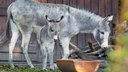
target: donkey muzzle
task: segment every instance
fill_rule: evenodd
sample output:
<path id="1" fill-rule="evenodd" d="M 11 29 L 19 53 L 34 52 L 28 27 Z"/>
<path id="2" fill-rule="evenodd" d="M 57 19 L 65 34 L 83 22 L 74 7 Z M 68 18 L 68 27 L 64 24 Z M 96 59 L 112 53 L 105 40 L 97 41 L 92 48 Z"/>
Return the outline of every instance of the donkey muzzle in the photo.
<path id="1" fill-rule="evenodd" d="M 107 47 L 108 47 L 108 39 L 104 39 L 102 44 L 101 45 L 102 48 Z"/>
<path id="2" fill-rule="evenodd" d="M 58 36 L 56 34 L 53 38 L 56 40 L 58 40 Z"/>

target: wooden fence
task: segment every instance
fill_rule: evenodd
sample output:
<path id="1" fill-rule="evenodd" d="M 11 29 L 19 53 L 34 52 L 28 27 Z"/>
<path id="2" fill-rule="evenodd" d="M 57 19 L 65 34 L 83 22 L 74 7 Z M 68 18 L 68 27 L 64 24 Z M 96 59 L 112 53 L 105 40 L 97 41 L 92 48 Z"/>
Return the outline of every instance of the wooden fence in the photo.
<path id="1" fill-rule="evenodd" d="M 73 7 L 79 8 L 86 9 L 90 11 L 100 15 L 104 17 L 108 15 L 114 15 L 114 19 L 112 23 L 116 24 L 118 15 L 118 0 L 36 0 L 40 2 L 51 3 L 64 4 L 69 5 Z M 6 16 L 7 18 L 6 10 L 10 3 L 14 1 L 15 0 L 0 0 L 0 40 L 1 40 L 3 32 L 5 32 L 6 26 Z M 34 33 L 31 39 L 31 41 L 29 45 L 29 54 L 33 62 L 41 62 L 41 56 L 40 49 L 36 41 L 35 40 L 35 36 Z M 83 47 L 87 46 L 87 41 L 95 42 L 93 36 L 90 34 L 78 34 L 77 36 L 73 37 L 71 41 L 76 45 L 81 48 L 85 48 Z M 17 43 L 16 47 L 14 51 L 14 60 L 19 62 L 24 62 L 25 60 L 22 52 L 20 46 L 21 42 L 21 38 L 20 37 Z M 6 44 L 2 47 L 0 47 L 0 63 L 4 63 L 3 62 L 7 63 L 8 59 L 8 43 Z M 55 59 L 60 58 L 61 58 L 62 49 L 60 45 L 58 44 L 60 43 L 56 43 L 55 50 L 54 49 L 55 54 L 54 52 L 55 57 L 54 57 Z M 111 36 L 115 35 L 114 34 L 114 30 L 112 24 L 110 24 L 111 28 Z"/>

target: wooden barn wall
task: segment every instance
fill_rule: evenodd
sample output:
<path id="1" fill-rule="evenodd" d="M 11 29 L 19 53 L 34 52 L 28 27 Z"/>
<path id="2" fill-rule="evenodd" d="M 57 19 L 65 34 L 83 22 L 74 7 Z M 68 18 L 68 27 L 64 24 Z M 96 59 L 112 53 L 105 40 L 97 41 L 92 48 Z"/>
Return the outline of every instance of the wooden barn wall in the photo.
<path id="1" fill-rule="evenodd" d="M 46 3 L 50 3 L 63 4 L 69 5 L 73 7 L 84 9 L 86 9 L 90 11 L 100 15 L 104 17 L 108 15 L 114 15 L 114 19 L 112 23 L 116 24 L 117 20 L 118 12 L 118 0 L 35 0 L 37 1 Z M 5 32 L 6 26 L 6 16 L 7 18 L 6 10 L 10 3 L 16 0 L 0 0 L 0 40 L 1 40 L 3 32 Z M 39 47 L 36 41 L 35 40 L 35 36 L 34 33 L 31 39 L 31 41 L 29 45 L 29 54 L 32 60 L 34 61 L 41 62 L 41 55 Z M 71 41 L 76 45 L 81 48 L 85 48 L 83 47 L 87 46 L 87 43 L 88 41 L 95 42 L 92 35 L 90 34 L 78 34 L 77 36 L 73 37 Z M 16 47 L 14 51 L 14 60 L 17 61 L 23 61 L 25 60 L 22 52 L 20 46 L 21 42 L 21 38 L 20 37 L 17 43 Z M 0 62 L 8 61 L 8 43 L 4 45 L 5 46 L 0 47 Z M 53 58 L 58 59 L 56 58 L 61 58 L 62 50 L 61 45 L 60 47 L 59 43 L 56 43 L 55 50 L 54 49 L 55 53 L 54 52 L 55 57 Z M 114 34 L 114 32 L 112 24 L 110 24 L 111 28 L 111 36 L 115 35 Z"/>

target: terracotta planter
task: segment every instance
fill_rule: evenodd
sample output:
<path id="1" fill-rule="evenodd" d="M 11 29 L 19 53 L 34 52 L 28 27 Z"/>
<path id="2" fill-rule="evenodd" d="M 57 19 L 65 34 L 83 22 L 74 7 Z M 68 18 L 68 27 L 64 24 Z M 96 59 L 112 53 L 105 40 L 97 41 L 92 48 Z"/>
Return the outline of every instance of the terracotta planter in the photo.
<path id="1" fill-rule="evenodd" d="M 63 60 L 59 59 L 56 61 L 59 68 L 62 72 L 97 72 L 98 69 L 100 65 L 100 63 L 102 61 L 98 60 L 87 60 L 83 59 L 85 60 L 81 59 L 75 59 Z"/>

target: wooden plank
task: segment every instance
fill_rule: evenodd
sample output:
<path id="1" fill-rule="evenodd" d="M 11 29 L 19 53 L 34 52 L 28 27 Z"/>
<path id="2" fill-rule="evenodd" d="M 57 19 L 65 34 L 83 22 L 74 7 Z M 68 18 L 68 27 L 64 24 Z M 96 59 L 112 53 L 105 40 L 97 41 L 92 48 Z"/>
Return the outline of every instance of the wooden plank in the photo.
<path id="1" fill-rule="evenodd" d="M 105 0 L 99 0 L 99 13 L 101 16 L 105 16 L 106 11 L 105 10 Z"/>
<path id="2" fill-rule="evenodd" d="M 43 3 L 47 3 L 47 0 L 36 0 L 39 2 Z"/>
<path id="3" fill-rule="evenodd" d="M 6 8 L 15 0 L 0 0 L 0 8 L 5 8 L 6 6 Z"/>
<path id="4" fill-rule="evenodd" d="M 84 6 L 84 0 L 77 0 L 77 6 L 78 8 L 82 8 L 83 10 Z"/>
<path id="5" fill-rule="evenodd" d="M 55 3 L 55 0 L 47 0 L 48 3 Z"/>
<path id="6" fill-rule="evenodd" d="M 26 60 L 23 54 L 19 53 L 14 53 L 13 56 L 14 56 L 14 60 L 18 60 L 23 61 L 21 60 Z M 8 60 L 9 56 L 8 58 L 8 53 L 0 53 L 0 60 Z M 29 54 L 29 56 L 32 61 L 36 61 L 37 59 L 37 58 L 36 54 Z"/>
<path id="7" fill-rule="evenodd" d="M 7 8 L 3 7 L 5 8 L 0 8 L 0 16 L 6 16 L 7 14 L 6 10 L 7 12 Z"/>
<path id="8" fill-rule="evenodd" d="M 6 3 L 8 7 L 12 2 L 16 1 L 14 0 L 6 0 Z"/>
<path id="9" fill-rule="evenodd" d="M 21 47 L 16 46 L 14 49 L 13 53 L 14 59 L 15 60 L 25 60 L 22 49 Z M 8 60 L 8 54 L 9 50 L 8 52 L 8 48 L 9 47 L 5 46 L 1 48 L 0 49 L 0 60 Z M 28 49 L 28 53 L 31 58 L 31 60 L 37 60 L 38 58 L 37 59 L 38 56 L 36 50 L 34 49 L 30 50 L 32 49 L 30 48 Z"/>
<path id="10" fill-rule="evenodd" d="M 85 5 L 85 0 L 77 0 L 77 6 L 81 6 L 83 9 Z"/>
<path id="11" fill-rule="evenodd" d="M 112 22 L 110 22 L 116 25 L 118 20 L 118 14 L 119 14 L 118 10 L 118 6 L 119 0 L 112 0 L 111 3 L 112 8 L 111 6 L 112 10 L 111 8 L 112 14 L 110 14 L 114 16 L 114 17 Z M 115 32 L 113 28 L 113 26 L 114 25 L 110 24 L 111 30 L 111 32 L 112 30 L 111 35 L 114 36 Z"/>
<path id="12" fill-rule="evenodd" d="M 5 32 L 3 31 L 7 28 L 5 27 L 6 25 L 6 17 L 4 16 L 0 16 L 0 33 Z"/>
<path id="13" fill-rule="evenodd" d="M 92 9 L 91 7 L 92 12 L 95 12 L 93 13 L 98 14 L 99 9 L 98 11 L 99 7 L 98 8 L 99 3 L 99 0 L 93 0 L 91 1 L 91 5 Z"/>
<path id="14" fill-rule="evenodd" d="M 105 16 L 111 15 L 112 13 L 112 0 L 105 0 L 105 5 L 106 15 Z"/>
<path id="15" fill-rule="evenodd" d="M 86 45 L 86 41 L 85 34 L 78 34 L 78 40 L 77 41 L 79 49 L 80 48 L 84 48 Z"/>
<path id="16" fill-rule="evenodd" d="M 37 48 L 36 48 L 33 46 L 28 45 L 30 46 L 28 49 L 28 53 L 33 53 L 31 54 L 36 53 Z M 0 53 L 8 53 L 9 51 L 8 50 L 8 46 L 4 45 L 6 46 L 1 47 L 0 49 Z M 17 44 L 16 47 L 15 47 L 13 52 L 16 53 L 22 53 L 23 52 L 21 46 L 20 48 Z"/>
<path id="17" fill-rule="evenodd" d="M 113 24 L 114 23 L 116 23 L 118 19 L 118 4 L 119 0 L 114 0 L 110 1 L 112 2 L 112 13 L 114 16 Z"/>
<path id="18" fill-rule="evenodd" d="M 7 11 L 6 13 L 7 9 L 7 7 L 15 0 L 0 0 L 0 16 L 4 16 L 7 15 Z"/>
<path id="19" fill-rule="evenodd" d="M 77 6 L 77 0 L 70 0 L 70 6 L 75 7 Z"/>
<path id="20" fill-rule="evenodd" d="M 84 7 L 85 5 L 85 9 L 90 10 L 91 10 L 91 0 L 85 0 L 84 3 L 85 1 L 84 5 L 85 3 Z"/>
<path id="21" fill-rule="evenodd" d="M 55 0 L 55 3 L 58 4 L 62 4 L 63 2 L 63 0 Z"/>
<path id="22" fill-rule="evenodd" d="M 63 4 L 69 5 L 70 4 L 70 0 L 63 0 Z"/>
<path id="23" fill-rule="evenodd" d="M 0 0 L 0 5 L 3 6 L 3 5 L 6 6 L 7 2 L 7 0 Z"/>

